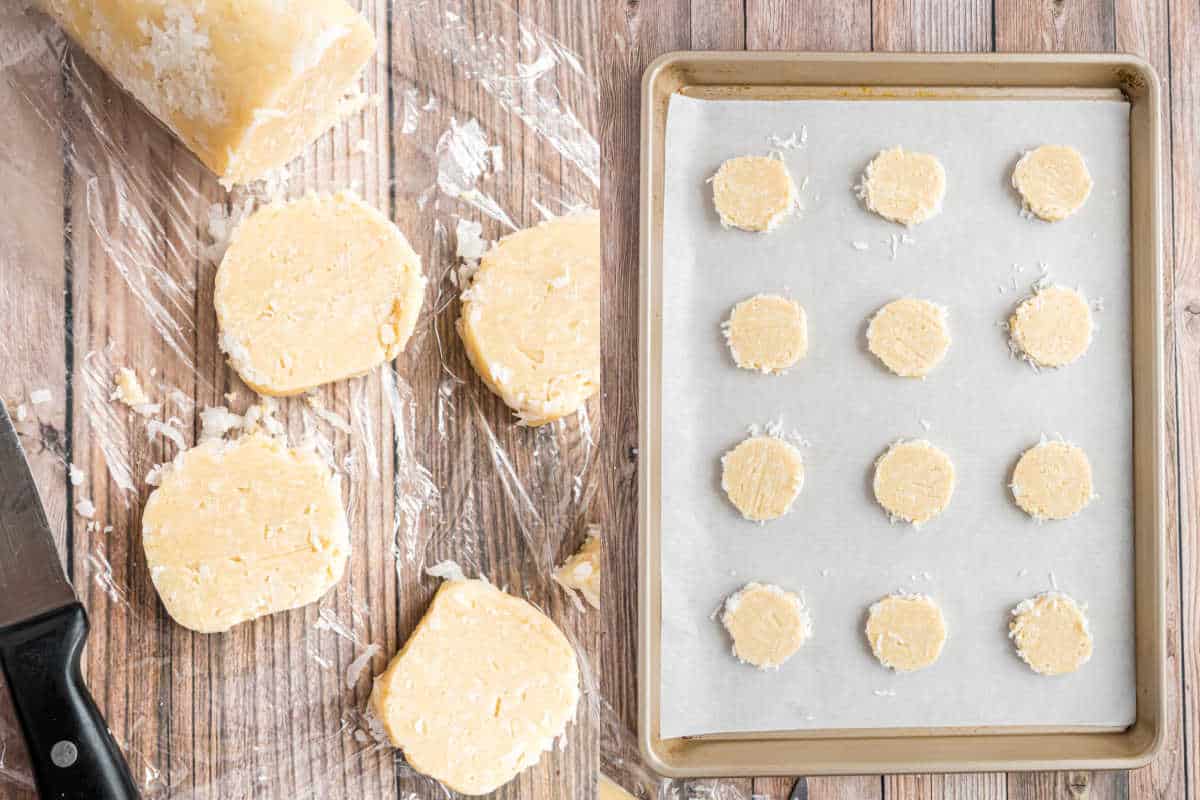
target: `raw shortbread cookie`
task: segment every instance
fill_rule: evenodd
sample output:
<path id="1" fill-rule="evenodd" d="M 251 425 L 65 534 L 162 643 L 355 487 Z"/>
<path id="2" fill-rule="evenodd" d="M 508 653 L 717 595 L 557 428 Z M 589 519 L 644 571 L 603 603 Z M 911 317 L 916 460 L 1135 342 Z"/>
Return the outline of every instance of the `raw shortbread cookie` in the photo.
<path id="1" fill-rule="evenodd" d="M 867 330 L 868 348 L 891 372 L 902 377 L 925 377 L 942 361 L 951 343 L 945 309 L 929 301 L 911 298 L 903 298 L 886 304 L 871 318 Z"/>
<path id="2" fill-rule="evenodd" d="M 535 607 L 480 580 L 451 580 L 443 582 L 419 625 L 375 684 L 370 705 L 394 745 L 403 750 L 406 761 L 415 769 L 466 795 L 490 793 L 539 760 L 574 717 L 579 697 L 579 674 L 575 651 L 560 629 Z"/>
<path id="3" fill-rule="evenodd" d="M 925 668 L 936 662 L 943 648 L 947 634 L 944 618 L 938 605 L 928 596 L 915 594 L 893 594 L 882 599 L 870 607 L 865 633 L 874 654 L 881 664 L 898 672 L 910 672 Z"/>
<path id="4" fill-rule="evenodd" d="M 593 608 L 600 609 L 601 571 L 601 546 L 600 537 L 590 534 L 579 550 L 569 558 L 555 571 L 553 578 L 566 588 L 579 591 Z"/>
<path id="5" fill-rule="evenodd" d="M 1059 145 L 1044 145 L 1025 153 L 1015 167 L 1011 179 L 1013 187 L 1020 193 L 1026 209 L 1045 221 L 1060 221 L 1074 213 L 1083 206 L 1094 184 L 1081 154 L 1072 147 Z"/>
<path id="6" fill-rule="evenodd" d="M 801 454 L 796 447 L 774 436 L 754 436 L 743 441 L 722 457 L 722 487 L 730 500 L 747 520 L 762 521 L 778 518 L 787 512 L 802 489 L 804 478 L 804 467 Z"/>
<path id="7" fill-rule="evenodd" d="M 1071 597 L 1059 592 L 1047 592 L 1022 602 L 1013 610 L 1009 636 L 1013 641 L 1021 658 L 1037 673 L 1045 675 L 1056 675 L 1073 672 L 1089 660 L 1092 654 L 1093 645 L 1087 619 L 1083 611 Z"/>
<path id="8" fill-rule="evenodd" d="M 425 285 L 420 259 L 390 220 L 346 191 L 331 195 L 310 194 L 289 202 L 274 202 L 255 211 L 235 231 L 217 272 L 214 295 L 222 349 L 243 380 L 259 393 L 276 396 L 294 395 L 319 385 L 360 375 L 401 354 L 412 332 L 423 301 Z"/>
<path id="9" fill-rule="evenodd" d="M 869 210 L 889 220 L 909 226 L 921 223 L 940 213 L 946 188 L 946 175 L 941 163 L 933 155 L 905 151 L 898 146 L 881 152 L 867 165 L 860 188 L 860 194 Z"/>
<path id="10" fill-rule="evenodd" d="M 220 632 L 257 617 L 305 605 L 320 598 L 340 580 L 351 547 L 338 478 L 312 450 L 289 449 L 282 441 L 256 434 L 234 441 L 211 440 L 181 453 L 163 472 L 159 487 L 150 494 L 142 519 L 143 544 L 151 577 L 167 611 L 180 625 L 201 632 Z"/>
<path id="11" fill-rule="evenodd" d="M 740 661 L 762 669 L 777 668 L 798 650 L 811 634 L 811 621 L 807 610 L 799 597 L 774 585 L 751 582 L 726 600 L 721 620 L 733 641 L 733 653 Z"/>
<path id="12" fill-rule="evenodd" d="M 457 327 L 472 364 L 487 386 L 517 413 L 520 424 L 538 426 L 578 411 L 600 386 L 599 310 L 600 304 L 600 231 L 598 214 L 590 213 L 554 219 L 504 237 L 484 254 L 470 288 L 462 294 L 463 304 Z"/>
<path id="13" fill-rule="evenodd" d="M 806 315 L 804 309 L 793 300 L 777 295 L 760 294 L 740 302 L 732 308 L 729 320 L 722 326 L 734 361 L 741 368 L 768 373 L 780 373 L 793 366 L 806 355 L 808 347 Z"/>
<path id="14" fill-rule="evenodd" d="M 724 161 L 712 179 L 714 205 L 723 226 L 752 231 L 769 231 L 793 211 L 798 202 L 796 188 L 784 162 L 776 158 L 757 156 L 743 156 Z"/>
<path id="15" fill-rule="evenodd" d="M 925 440 L 896 441 L 876 462 L 872 487 L 877 501 L 893 518 L 919 525 L 932 519 L 949 505 L 955 486 L 955 470 L 950 458 L 942 451 Z"/>
<path id="16" fill-rule="evenodd" d="M 1089 305 L 1078 291 L 1055 285 L 1038 289 L 1033 296 L 1021 302 L 1011 316 L 1008 323 L 1011 340 L 1014 348 L 1036 366 L 1055 368 L 1070 364 L 1082 356 L 1091 344 L 1093 325 Z"/>
<path id="17" fill-rule="evenodd" d="M 1010 487 L 1017 505 L 1037 520 L 1058 520 L 1070 518 L 1080 512 L 1093 496 L 1092 474 L 1089 459 L 1080 447 L 1061 441 L 1045 441 L 1031 448 L 1022 455 L 1014 469 Z"/>

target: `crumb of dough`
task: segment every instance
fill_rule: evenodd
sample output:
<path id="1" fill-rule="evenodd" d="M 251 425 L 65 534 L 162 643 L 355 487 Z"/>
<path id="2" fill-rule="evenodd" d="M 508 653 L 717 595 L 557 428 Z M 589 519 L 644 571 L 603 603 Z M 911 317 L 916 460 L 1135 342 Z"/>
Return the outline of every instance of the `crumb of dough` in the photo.
<path id="1" fill-rule="evenodd" d="M 1086 201 L 1093 187 L 1093 182 L 1082 156 L 1075 148 L 1062 145 L 1043 145 L 1025 153 L 1017 163 L 1012 174 L 1011 182 L 1022 198 L 1024 209 L 1042 219 L 1049 222 L 1061 221 L 1078 211 Z"/>
<path id="2" fill-rule="evenodd" d="M 722 326 L 729 349 L 738 367 L 768 374 L 779 374 L 793 366 L 807 354 L 808 346 L 807 320 L 805 310 L 795 301 L 778 295 L 760 294 L 740 302 L 734 306 L 726 323 Z"/>
<path id="3" fill-rule="evenodd" d="M 869 210 L 888 220 L 909 226 L 925 222 L 940 213 L 946 189 L 946 176 L 944 168 L 937 158 L 929 154 L 906 151 L 898 146 L 879 152 L 867 167 L 860 186 L 860 194 Z"/>
<path id="4" fill-rule="evenodd" d="M 876 461 L 873 482 L 873 491 L 878 502 L 893 518 L 918 525 L 933 519 L 949 505 L 955 486 L 956 476 L 954 466 L 948 455 L 926 440 L 903 440 L 895 443 Z"/>
<path id="5" fill-rule="evenodd" d="M 721 620 L 732 639 L 733 653 L 741 662 L 763 669 L 776 669 L 799 649 L 811 635 L 812 627 L 809 613 L 800 597 L 775 585 L 750 582 L 724 602 Z"/>
<path id="6" fill-rule="evenodd" d="M 778 438 L 769 435 L 747 438 L 722 457 L 722 487 L 733 504 L 747 520 L 760 521 L 775 519 L 787 513 L 803 487 L 804 469 L 802 456 L 796 447 Z"/>
<path id="7" fill-rule="evenodd" d="M 1025 451 L 1014 469 L 1010 486 L 1015 501 L 1020 508 L 1037 520 L 1062 520 L 1075 516 L 1086 506 L 1093 496 L 1092 470 L 1086 454 L 1077 446 L 1063 441 L 1044 441 Z"/>
<path id="8" fill-rule="evenodd" d="M 600 609 L 601 571 L 602 555 L 600 537 L 590 534 L 578 551 L 564 562 L 553 574 L 554 580 L 569 590 L 578 590 L 593 608 Z"/>
<path id="9" fill-rule="evenodd" d="M 926 668 L 938 660 L 947 637 L 947 631 L 943 614 L 934 600 L 927 596 L 918 594 L 892 594 L 870 606 L 865 633 L 873 653 L 883 666 L 899 672 L 910 672 Z"/>
<path id="10" fill-rule="evenodd" d="M 136 373 L 128 367 L 120 367 L 114 377 L 114 388 L 110 395 L 110 399 L 119 401 L 131 408 L 150 404 L 151 400 L 144 390 Z"/>
<path id="11" fill-rule="evenodd" d="M 1039 287 L 1033 296 L 1022 301 L 1010 317 L 1008 325 L 1013 348 L 1037 367 L 1058 368 L 1074 362 L 1085 354 L 1091 343 L 1093 332 L 1092 316 L 1088 302 L 1078 291 L 1058 285 Z"/>
<path id="12" fill-rule="evenodd" d="M 712 179 L 714 205 L 723 226 L 758 232 L 770 231 L 796 208 L 798 203 L 797 189 L 782 159 L 760 156 L 741 156 L 724 161 Z"/>
<path id="13" fill-rule="evenodd" d="M 1025 600 L 1012 610 L 1009 633 L 1019 656 L 1038 674 L 1050 676 L 1074 672 L 1090 659 L 1093 651 L 1093 642 L 1087 618 L 1082 608 L 1069 596 L 1061 592 L 1051 591 Z"/>
<path id="14" fill-rule="evenodd" d="M 868 324 L 867 337 L 869 350 L 893 373 L 902 377 L 925 377 L 942 362 L 951 344 L 946 310 L 941 306 L 926 300 L 911 298 L 903 298 L 888 303 L 877 311 Z"/>

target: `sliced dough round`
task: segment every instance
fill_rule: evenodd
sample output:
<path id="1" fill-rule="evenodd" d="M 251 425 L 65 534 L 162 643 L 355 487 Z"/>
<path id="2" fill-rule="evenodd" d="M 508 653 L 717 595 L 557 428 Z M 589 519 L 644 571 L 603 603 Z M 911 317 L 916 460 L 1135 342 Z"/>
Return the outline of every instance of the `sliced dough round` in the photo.
<path id="1" fill-rule="evenodd" d="M 893 518 L 919 525 L 932 519 L 949 505 L 955 486 L 955 469 L 948 455 L 924 439 L 895 442 L 876 462 L 873 483 L 874 494 L 878 502 Z"/>
<path id="2" fill-rule="evenodd" d="M 800 648 L 811 634 L 811 618 L 801 598 L 774 585 L 750 582 L 726 600 L 721 620 L 733 640 L 733 653 L 740 661 L 762 669 L 778 668 Z"/>
<path id="3" fill-rule="evenodd" d="M 1093 650 L 1092 638 L 1084 611 L 1071 597 L 1059 592 L 1048 592 L 1026 600 L 1013 609 L 1009 635 L 1022 659 L 1036 672 L 1043 675 L 1056 675 L 1073 672 L 1089 660 Z"/>
<path id="4" fill-rule="evenodd" d="M 714 205 L 723 226 L 752 231 L 769 231 L 795 209 L 798 201 L 796 188 L 784 162 L 776 158 L 756 156 L 741 156 L 724 161 L 712 180 Z"/>
<path id="5" fill-rule="evenodd" d="M 762 521 L 778 518 L 787 512 L 803 487 L 804 471 L 802 456 L 797 448 L 781 439 L 771 436 L 756 436 L 744 440 L 722 457 L 722 487 L 730 500 L 747 520 Z"/>
<path id="6" fill-rule="evenodd" d="M 1013 345 L 1023 356 L 1039 367 L 1058 368 L 1074 362 L 1086 352 L 1091 343 L 1093 326 L 1090 308 L 1085 298 L 1077 290 L 1055 285 L 1040 289 L 1019 304 L 1009 319 L 1009 330 Z"/>
<path id="7" fill-rule="evenodd" d="M 722 326 L 732 355 L 738 367 L 765 373 L 780 373 L 793 366 L 807 354 L 808 346 L 806 313 L 803 308 L 792 299 L 776 295 L 760 294 L 740 302 L 732 308 L 729 320 Z"/>
<path id="8" fill-rule="evenodd" d="M 947 636 L 944 617 L 938 605 L 928 596 L 917 594 L 894 594 L 883 598 L 870 607 L 865 632 L 872 651 L 882 665 L 898 672 L 910 672 L 925 668 L 938 661 Z"/>
<path id="9" fill-rule="evenodd" d="M 298 394 L 319 385 L 360 375 L 400 355 L 413 331 L 423 300 L 426 283 L 417 254 L 391 220 L 346 191 L 331 195 L 310 194 L 289 202 L 275 202 L 258 209 L 236 229 L 215 278 L 214 301 L 220 332 L 220 346 L 244 381 L 260 394 L 282 396 Z"/>
<path id="10" fill-rule="evenodd" d="M 1045 441 L 1025 451 L 1014 469 L 1010 487 L 1016 504 L 1036 520 L 1058 520 L 1070 518 L 1077 514 L 1086 506 L 1093 496 L 1092 472 L 1089 460 L 1083 450 L 1077 446 L 1061 441 Z"/>
<path id="11" fill-rule="evenodd" d="M 484 254 L 469 289 L 462 294 L 463 304 L 457 327 L 472 365 L 488 387 L 516 412 L 520 424 L 538 426 L 576 412 L 600 388 L 600 215 L 589 213 L 557 218 L 504 237 Z"/>
<path id="12" fill-rule="evenodd" d="M 496 790 L 549 751 L 574 717 L 580 694 L 577 655 L 564 634 L 548 617 L 524 600 L 505 593 L 483 580 L 451 580 L 443 582 L 418 626 L 376 682 L 369 702 L 392 743 L 403 750 L 407 763 L 463 795 L 482 795 Z"/>
<path id="13" fill-rule="evenodd" d="M 142 519 L 143 544 L 150 575 L 167 611 L 180 625 L 199 632 L 221 632 L 247 620 L 315 602 L 340 580 L 350 551 L 349 533 L 337 478 L 314 451 L 288 448 L 282 441 L 255 433 L 235 441 L 211 440 L 181 453 L 164 472 L 159 486 L 149 496 Z"/>
<path id="14" fill-rule="evenodd" d="M 1078 211 L 1086 201 L 1094 184 L 1081 154 L 1072 147 L 1060 145 L 1043 145 L 1024 154 L 1014 168 L 1011 180 L 1013 186 L 1019 193 L 1027 210 L 1046 221 L 1060 221 Z"/>
<path id="15" fill-rule="evenodd" d="M 891 221 L 910 226 L 926 221 L 940 213 L 946 189 L 946 175 L 943 167 L 936 157 L 925 153 L 907 152 L 898 146 L 881 152 L 868 164 L 862 180 L 860 192 L 869 210 Z"/>
<path id="16" fill-rule="evenodd" d="M 868 348 L 891 372 L 902 377 L 925 377 L 941 362 L 949 348 L 951 342 L 945 308 L 927 300 L 903 298 L 885 304 L 870 320 L 867 330 Z"/>

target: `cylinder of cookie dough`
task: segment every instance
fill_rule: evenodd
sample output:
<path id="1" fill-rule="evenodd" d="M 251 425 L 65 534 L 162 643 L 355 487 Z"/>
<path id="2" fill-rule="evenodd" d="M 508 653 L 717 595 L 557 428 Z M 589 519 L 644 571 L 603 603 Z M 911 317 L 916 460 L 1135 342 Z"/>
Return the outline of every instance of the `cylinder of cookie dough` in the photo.
<path id="1" fill-rule="evenodd" d="M 227 185 L 246 183 L 289 161 L 337 120 L 360 71 L 375 49 L 374 33 L 364 19 L 343 0 L 37 0 L 40 4 L 99 65 L 165 124 Z"/>

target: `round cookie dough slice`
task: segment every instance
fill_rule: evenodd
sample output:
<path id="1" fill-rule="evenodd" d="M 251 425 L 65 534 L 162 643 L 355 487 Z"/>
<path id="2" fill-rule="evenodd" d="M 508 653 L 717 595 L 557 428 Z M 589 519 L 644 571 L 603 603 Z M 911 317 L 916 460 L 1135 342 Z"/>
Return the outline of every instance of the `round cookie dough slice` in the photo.
<path id="1" fill-rule="evenodd" d="M 489 794 L 541 759 L 541 753 L 549 751 L 575 715 L 580 695 L 577 656 L 563 632 L 546 616 L 523 599 L 506 594 L 485 581 L 464 579 L 444 581 L 414 632 L 375 683 L 369 703 L 392 743 L 402 750 L 409 765 L 463 795 Z"/>
<path id="2" fill-rule="evenodd" d="M 160 484 L 149 496 L 142 519 L 143 544 L 150 575 L 167 611 L 181 626 L 200 632 L 221 632 L 248 620 L 315 602 L 340 580 L 350 551 L 349 534 L 338 479 L 314 451 L 288 448 L 281 440 L 254 433 L 235 441 L 211 440 L 181 453 L 164 471 Z"/>
<path id="3" fill-rule="evenodd" d="M 948 506 L 954 490 L 956 477 L 954 466 L 948 455 L 926 440 L 896 441 L 876 462 L 873 481 L 873 490 L 877 500 L 893 519 L 899 519 L 917 526 L 932 519 Z"/>
<path id="4" fill-rule="evenodd" d="M 804 471 L 802 456 L 796 447 L 779 438 L 771 436 L 754 436 L 741 442 L 722 457 L 722 487 L 733 504 L 748 521 L 763 521 L 775 519 L 787 513 L 803 487 Z"/>
<path id="5" fill-rule="evenodd" d="M 400 355 L 413 331 L 423 300 L 426 283 L 417 254 L 390 220 L 346 191 L 331 195 L 310 194 L 293 201 L 272 203 L 258 209 L 236 229 L 215 278 L 214 301 L 220 332 L 220 346 L 244 381 L 260 394 L 279 396 L 295 395 L 319 385 L 360 375 Z"/>
<path id="6" fill-rule="evenodd" d="M 1075 445 L 1060 441 L 1043 441 L 1023 453 L 1014 469 L 1010 486 L 1016 504 L 1036 520 L 1061 520 L 1075 516 L 1086 506 L 1093 496 L 1092 472 L 1089 460 L 1083 450 Z"/>
<path id="7" fill-rule="evenodd" d="M 721 620 L 733 641 L 733 653 L 740 661 L 762 669 L 774 669 L 779 667 L 801 647 L 811 634 L 811 618 L 801 598 L 774 585 L 750 582 L 726 600 Z"/>
<path id="8" fill-rule="evenodd" d="M 758 232 L 771 230 L 798 206 L 797 189 L 782 159 L 758 156 L 743 156 L 726 160 L 720 167 L 712 179 L 714 205 L 723 226 Z"/>
<path id="9" fill-rule="evenodd" d="M 886 304 L 870 319 L 867 330 L 868 349 L 892 372 L 901 377 L 925 377 L 942 361 L 949 348 L 951 340 L 944 307 L 925 300 L 910 298 L 902 298 Z"/>
<path id="10" fill-rule="evenodd" d="M 937 158 L 928 154 L 905 151 L 898 146 L 881 152 L 867 165 L 860 187 L 860 195 L 869 210 L 888 220 L 909 226 L 924 222 L 940 213 L 946 189 L 946 175 L 943 167 Z"/>
<path id="11" fill-rule="evenodd" d="M 1093 186 L 1092 179 L 1081 154 L 1072 147 L 1060 145 L 1043 145 L 1024 154 L 1014 168 L 1011 180 L 1013 186 L 1021 196 L 1026 210 L 1046 221 L 1061 221 L 1078 211 L 1086 201 Z"/>
<path id="12" fill-rule="evenodd" d="M 1009 635 L 1016 647 L 1018 655 L 1037 673 L 1044 675 L 1056 675 L 1074 672 L 1091 658 L 1093 643 L 1087 619 L 1083 610 L 1071 597 L 1059 592 L 1048 592 L 1026 600 L 1013 609 Z"/>
<path id="13" fill-rule="evenodd" d="M 872 651 L 881 665 L 899 672 L 910 672 L 926 668 L 937 661 L 942 651 L 947 635 L 944 617 L 938 605 L 928 596 L 917 594 L 892 594 L 870 606 L 865 632 Z"/>
<path id="14" fill-rule="evenodd" d="M 1086 299 L 1077 291 L 1062 286 L 1054 285 L 1038 289 L 1033 296 L 1021 302 L 1010 317 L 1008 325 L 1013 348 L 1037 367 L 1057 368 L 1068 365 L 1084 355 L 1091 343 L 1093 328 L 1091 312 Z"/>
<path id="15" fill-rule="evenodd" d="M 808 346 L 806 313 L 803 308 L 793 300 L 778 295 L 760 294 L 740 302 L 733 307 L 729 319 L 722 327 L 731 353 L 738 367 L 768 374 L 779 374 L 793 366 L 807 354 Z"/>
<path id="16" fill-rule="evenodd" d="M 488 387 L 516 412 L 520 425 L 538 426 L 576 412 L 600 388 L 600 235 L 599 214 L 589 213 L 557 218 L 501 238 L 483 257 L 469 289 L 462 294 L 463 303 L 457 327 L 472 365 Z"/>

